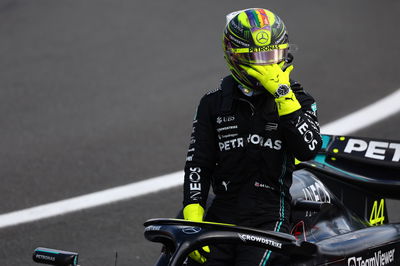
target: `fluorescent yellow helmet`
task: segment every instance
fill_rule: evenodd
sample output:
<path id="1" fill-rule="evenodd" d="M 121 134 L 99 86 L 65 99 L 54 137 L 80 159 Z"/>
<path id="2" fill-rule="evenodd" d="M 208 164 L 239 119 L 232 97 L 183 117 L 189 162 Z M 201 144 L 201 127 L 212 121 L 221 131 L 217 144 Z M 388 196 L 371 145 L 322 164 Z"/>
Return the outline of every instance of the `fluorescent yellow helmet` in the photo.
<path id="1" fill-rule="evenodd" d="M 242 85 L 248 88 L 255 89 L 263 89 L 257 80 L 247 75 L 239 65 L 262 65 L 279 63 L 288 58 L 289 50 L 288 35 L 283 21 L 276 15 L 267 9 L 255 8 L 251 8 L 234 12 L 227 15 L 227 23 L 224 30 L 223 41 L 224 56 L 229 69 L 236 80 Z"/>

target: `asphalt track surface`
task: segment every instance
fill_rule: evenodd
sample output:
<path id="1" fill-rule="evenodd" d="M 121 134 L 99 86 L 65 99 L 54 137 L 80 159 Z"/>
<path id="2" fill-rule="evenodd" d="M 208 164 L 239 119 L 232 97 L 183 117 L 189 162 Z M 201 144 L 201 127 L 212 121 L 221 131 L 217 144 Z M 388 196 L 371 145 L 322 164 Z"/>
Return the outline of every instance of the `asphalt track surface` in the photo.
<path id="1" fill-rule="evenodd" d="M 226 13 L 248 7 L 265 7 L 277 12 L 286 23 L 292 42 L 298 45 L 293 74 L 318 101 L 321 125 L 327 123 L 359 109 L 398 89 L 400 85 L 400 39 L 398 35 L 400 2 L 396 0 L 374 1 L 235 1 L 122 1 L 90 0 L 80 1 L 24 0 L 0 0 L 0 175 L 2 183 L 0 187 L 0 213 L 5 213 L 130 183 L 179 170 L 183 168 L 195 106 L 205 92 L 218 86 L 220 78 L 227 74 L 221 50 L 221 35 Z M 160 247 L 144 240 L 142 222 L 153 217 L 173 217 L 182 204 L 181 187 L 130 200 L 0 230 L 0 266 L 35 265 L 31 260 L 31 251 L 40 245 L 80 252 L 81 265 L 114 265 L 115 252 L 118 251 L 118 265 L 152 265 Z M 400 113 L 353 134 L 380 138 L 399 139 Z"/>

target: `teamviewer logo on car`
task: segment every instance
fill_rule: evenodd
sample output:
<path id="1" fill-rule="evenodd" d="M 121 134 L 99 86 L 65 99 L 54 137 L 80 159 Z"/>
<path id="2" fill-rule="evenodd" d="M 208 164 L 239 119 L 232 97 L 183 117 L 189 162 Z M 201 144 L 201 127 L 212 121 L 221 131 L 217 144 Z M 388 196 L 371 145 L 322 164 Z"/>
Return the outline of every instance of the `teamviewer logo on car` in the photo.
<path id="1" fill-rule="evenodd" d="M 356 266 L 357 265 L 356 262 L 356 258 L 354 257 L 352 257 L 348 259 L 348 266 Z"/>

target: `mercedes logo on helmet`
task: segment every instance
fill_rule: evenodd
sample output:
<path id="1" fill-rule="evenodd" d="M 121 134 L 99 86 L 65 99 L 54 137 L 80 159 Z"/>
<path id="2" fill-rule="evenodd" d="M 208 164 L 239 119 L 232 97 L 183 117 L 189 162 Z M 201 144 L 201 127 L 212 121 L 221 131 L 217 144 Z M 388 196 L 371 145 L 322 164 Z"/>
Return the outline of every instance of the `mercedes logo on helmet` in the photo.
<path id="1" fill-rule="evenodd" d="M 196 234 L 200 232 L 201 230 L 201 228 L 199 227 L 186 227 L 182 229 L 182 232 L 186 234 Z"/>
<path id="2" fill-rule="evenodd" d="M 263 31 L 259 31 L 261 32 L 257 33 L 256 38 L 258 42 L 262 44 L 266 44 L 268 41 L 269 37 L 267 33 L 268 32 Z"/>

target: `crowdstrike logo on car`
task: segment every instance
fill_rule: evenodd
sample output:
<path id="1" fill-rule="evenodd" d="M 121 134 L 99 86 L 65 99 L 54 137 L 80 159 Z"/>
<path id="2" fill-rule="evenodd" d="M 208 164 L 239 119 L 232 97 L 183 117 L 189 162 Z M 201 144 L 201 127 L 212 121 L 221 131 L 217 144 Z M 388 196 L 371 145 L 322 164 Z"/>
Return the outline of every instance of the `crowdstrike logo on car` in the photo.
<path id="1" fill-rule="evenodd" d="M 264 244 L 281 249 L 282 248 L 282 244 L 276 241 L 266 238 L 258 236 L 251 235 L 245 234 L 238 234 L 239 238 L 244 242 L 250 241 L 252 242 L 256 242 Z"/>
<path id="2" fill-rule="evenodd" d="M 395 259 L 394 254 L 396 249 L 392 249 L 388 251 L 383 253 L 382 252 L 381 250 L 374 252 L 374 256 L 372 257 L 367 258 L 359 257 L 352 257 L 348 258 L 348 266 L 381 266 L 391 264 Z"/>

